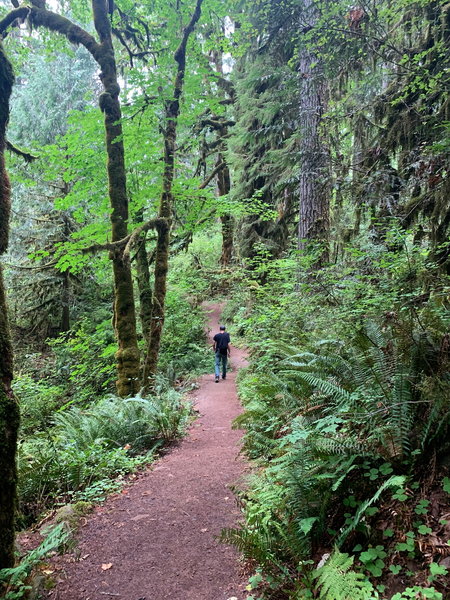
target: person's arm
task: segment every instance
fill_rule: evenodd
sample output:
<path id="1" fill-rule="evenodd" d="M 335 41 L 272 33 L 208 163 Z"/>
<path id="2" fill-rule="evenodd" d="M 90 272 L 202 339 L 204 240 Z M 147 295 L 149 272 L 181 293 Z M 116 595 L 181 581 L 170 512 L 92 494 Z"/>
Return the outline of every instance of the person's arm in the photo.
<path id="1" fill-rule="evenodd" d="M 229 337 L 227 352 L 228 350 L 228 357 L 232 356 L 231 355 L 230 348 L 230 339 Z"/>

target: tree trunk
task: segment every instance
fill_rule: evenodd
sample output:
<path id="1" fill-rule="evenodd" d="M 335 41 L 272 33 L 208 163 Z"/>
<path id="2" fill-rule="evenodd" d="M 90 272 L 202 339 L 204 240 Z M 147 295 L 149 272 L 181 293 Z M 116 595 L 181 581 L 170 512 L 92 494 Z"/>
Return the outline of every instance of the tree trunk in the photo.
<path id="1" fill-rule="evenodd" d="M 299 53 L 299 69 L 300 87 L 299 104 L 300 154 L 298 248 L 302 251 L 309 242 L 317 242 L 323 244 L 318 264 L 328 261 L 329 207 L 330 185 L 330 154 L 321 131 L 322 117 L 326 107 L 326 84 L 324 79 L 320 57 L 309 47 L 308 43 L 302 42 Z M 304 18 L 312 28 L 317 19 L 317 13 L 311 0 L 306 0 L 304 6 Z"/>
<path id="2" fill-rule="evenodd" d="M 67 270 L 62 273 L 63 280 L 62 285 L 61 302 L 62 308 L 61 317 L 60 332 L 68 332 L 70 329 L 70 272 Z M 64 223 L 64 239 L 68 240 L 70 236 L 70 232 L 69 221 L 67 215 L 63 215 Z"/>
<path id="3" fill-rule="evenodd" d="M 220 263 L 223 267 L 228 266 L 232 259 L 234 236 L 233 218 L 230 214 L 225 214 L 220 217 L 222 226 L 222 249 Z M 234 85 L 227 85 L 224 78 L 223 63 L 223 55 L 222 51 L 215 51 L 213 54 L 213 60 L 218 74 L 222 83 L 219 87 L 220 96 L 225 99 L 227 95 L 229 100 L 234 104 L 235 96 Z M 226 165 L 218 172 L 217 181 L 218 193 L 219 197 L 227 195 L 231 189 L 231 185 L 230 172 L 224 156 L 219 150 L 216 167 L 222 164 Z M 219 148 L 225 147 L 225 141 L 228 135 L 228 128 L 222 125 L 217 131 L 217 140 L 219 143 Z"/>
<path id="4" fill-rule="evenodd" d="M 16 468 L 16 458 L 17 438 L 20 420 L 18 404 L 12 392 L 11 385 L 13 374 L 13 354 L 10 336 L 2 269 L 0 264 L 0 483 L 0 569 L 14 566 L 14 523 L 16 500 L 17 475 Z M 12 68 L 4 53 L 0 43 L 0 254 L 4 253 L 8 247 L 10 204 L 10 188 L 5 166 L 4 153 L 6 142 L 5 134 L 9 116 L 9 100 L 14 79 Z"/>
<path id="5" fill-rule="evenodd" d="M 166 220 L 166 226 L 158 227 L 158 237 L 155 260 L 155 275 L 152 314 L 149 339 L 146 358 L 144 366 L 142 390 L 145 394 L 152 389 L 157 367 L 161 338 L 165 315 L 165 302 L 170 241 L 170 223 L 172 215 L 173 194 L 172 188 L 175 171 L 175 158 L 177 127 L 177 122 L 180 108 L 179 104 L 183 89 L 186 61 L 186 48 L 188 39 L 201 15 L 201 5 L 203 0 L 197 0 L 196 7 L 188 25 L 184 30 L 182 40 L 174 55 L 177 66 L 177 73 L 175 78 L 172 99 L 165 102 L 164 163 L 163 186 L 160 204 L 159 217 Z"/>
<path id="6" fill-rule="evenodd" d="M 353 120 L 353 142 L 352 165 L 352 183 L 355 205 L 355 222 L 353 235 L 359 236 L 363 214 L 363 189 L 364 173 L 365 139 L 366 128 L 364 126 L 364 121 L 358 113 Z"/>
<path id="7" fill-rule="evenodd" d="M 152 314 L 153 296 L 152 289 L 150 283 L 150 272 L 148 256 L 145 244 L 145 234 L 140 240 L 136 256 L 136 265 L 137 281 L 139 293 L 140 307 L 140 318 L 143 336 L 148 345 L 149 340 L 151 319 Z"/>
<path id="8" fill-rule="evenodd" d="M 94 55 L 101 68 L 100 78 L 104 87 L 104 91 L 99 98 L 100 107 L 104 114 L 107 154 L 108 158 L 107 167 L 109 186 L 109 194 L 111 207 L 112 241 L 119 241 L 128 235 L 128 201 L 126 183 L 126 176 L 119 96 L 120 88 L 117 81 L 116 65 L 106 2 L 102 0 L 92 0 L 95 27 L 101 41 L 101 51 Z M 139 377 L 139 352 L 137 342 L 135 307 L 131 268 L 128 262 L 123 260 L 123 250 L 111 253 L 113 264 L 115 298 L 114 303 L 114 325 L 119 347 L 116 354 L 118 375 L 116 385 L 119 396 L 134 394 L 138 391 Z"/>
<path id="9" fill-rule="evenodd" d="M 220 261 L 221 265 L 225 267 L 231 262 L 233 250 L 233 219 L 231 215 L 227 214 L 221 216 L 222 230 L 222 251 Z M 226 195 L 230 192 L 231 187 L 230 176 L 228 165 L 225 165 L 225 167 L 219 171 L 217 178 L 218 190 L 219 197 Z M 223 139 L 227 132 L 226 127 L 220 130 L 219 134 Z M 224 162 L 224 157 L 219 153 L 217 161 L 217 165 Z"/>

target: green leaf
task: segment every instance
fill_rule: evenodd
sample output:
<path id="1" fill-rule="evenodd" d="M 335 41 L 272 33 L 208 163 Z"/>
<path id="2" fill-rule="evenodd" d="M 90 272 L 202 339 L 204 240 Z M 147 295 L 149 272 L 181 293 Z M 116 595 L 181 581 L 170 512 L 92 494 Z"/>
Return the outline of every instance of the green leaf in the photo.
<path id="1" fill-rule="evenodd" d="M 318 517 L 308 517 L 310 518 L 305 518 L 300 520 L 299 525 L 300 529 L 303 533 L 308 534 L 311 530 L 314 524 L 314 523 L 318 521 Z"/>

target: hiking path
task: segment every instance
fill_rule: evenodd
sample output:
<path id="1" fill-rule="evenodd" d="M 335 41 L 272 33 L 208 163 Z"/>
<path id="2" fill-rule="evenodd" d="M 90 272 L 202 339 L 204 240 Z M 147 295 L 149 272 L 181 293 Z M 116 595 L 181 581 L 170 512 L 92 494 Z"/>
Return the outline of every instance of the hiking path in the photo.
<path id="1" fill-rule="evenodd" d="M 215 383 L 213 374 L 214 356 L 211 349 L 211 373 L 198 379 L 198 388 L 190 396 L 199 415 L 182 441 L 171 448 L 146 471 L 120 493 L 112 496 L 87 517 L 79 532 L 75 552 L 55 559 L 53 563 L 58 580 L 54 589 L 47 592 L 47 598 L 54 600 L 219 600 L 241 600 L 246 597 L 245 580 L 240 568 L 237 551 L 216 540 L 222 529 L 235 525 L 240 514 L 230 487 L 236 483 L 245 470 L 244 462 L 238 455 L 241 432 L 231 429 L 231 423 L 241 410 L 237 397 L 235 380 L 238 370 L 246 364 L 244 351 L 231 345 L 231 369 L 226 380 Z M 222 305 L 206 304 L 210 338 L 217 332 Z"/>

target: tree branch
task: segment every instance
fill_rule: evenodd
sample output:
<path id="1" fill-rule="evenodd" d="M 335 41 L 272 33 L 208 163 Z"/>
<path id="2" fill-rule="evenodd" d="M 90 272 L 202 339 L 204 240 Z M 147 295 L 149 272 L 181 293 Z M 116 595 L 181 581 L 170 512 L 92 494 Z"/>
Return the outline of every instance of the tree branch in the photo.
<path id="1" fill-rule="evenodd" d="M 136 229 L 124 238 L 121 239 L 114 242 L 107 242 L 103 244 L 95 244 L 81 249 L 82 254 L 94 253 L 101 251 L 106 251 L 115 252 L 123 247 L 123 257 L 124 261 L 130 261 L 130 254 L 131 250 L 137 241 L 141 234 L 151 229 L 155 229 L 162 230 L 166 227 L 168 227 L 168 221 L 164 218 L 159 217 L 150 220 L 136 228 Z"/>
<path id="2" fill-rule="evenodd" d="M 10 25 L 14 23 L 16 19 L 26 20 L 31 11 L 31 7 L 27 6 L 23 6 L 14 9 L 7 14 L 0 22 L 0 34 L 4 34 L 4 33 Z"/>
<path id="3" fill-rule="evenodd" d="M 21 150 L 15 146 L 10 142 L 6 139 L 6 148 L 11 152 L 23 158 L 24 158 L 25 162 L 29 163 L 38 158 L 38 156 L 36 156 Z"/>
<path id="4" fill-rule="evenodd" d="M 130 256 L 131 250 L 138 240 L 142 233 L 144 233 L 152 229 L 157 229 L 159 233 L 163 232 L 163 231 L 168 229 L 169 223 L 166 218 L 158 217 L 147 222 L 136 228 L 128 237 L 123 253 L 123 258 L 124 262 L 130 262 Z"/>
<path id="5" fill-rule="evenodd" d="M 215 130 L 217 130 L 228 127 L 233 126 L 237 123 L 236 122 L 232 120 L 210 119 L 205 119 L 200 122 L 200 126 L 202 127 L 206 127 L 206 126 L 210 127 Z"/>
<path id="6" fill-rule="evenodd" d="M 215 168 L 212 172 L 202 183 L 199 187 L 199 189 L 205 189 L 206 187 L 215 176 L 223 169 L 228 165 L 224 162 L 223 162 L 218 165 Z"/>

